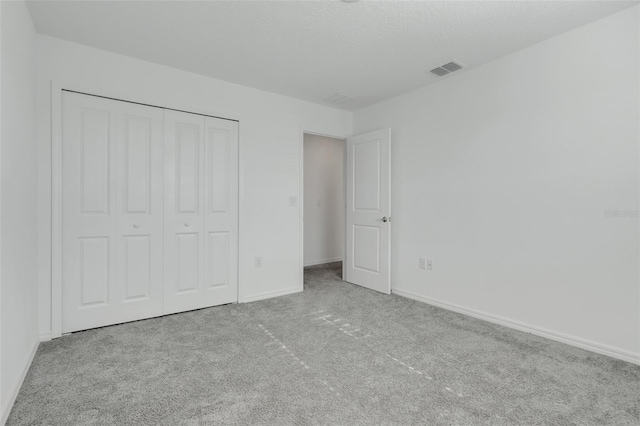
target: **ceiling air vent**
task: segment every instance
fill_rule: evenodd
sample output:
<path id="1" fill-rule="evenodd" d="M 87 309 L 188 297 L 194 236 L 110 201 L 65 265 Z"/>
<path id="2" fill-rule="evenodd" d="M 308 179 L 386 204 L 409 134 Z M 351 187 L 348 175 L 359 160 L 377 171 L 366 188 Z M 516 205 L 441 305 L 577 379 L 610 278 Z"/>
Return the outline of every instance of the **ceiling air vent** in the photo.
<path id="1" fill-rule="evenodd" d="M 463 65 L 459 63 L 453 61 L 431 70 L 430 72 L 435 75 L 439 77 L 446 75 L 459 70 L 463 68 Z"/>
<path id="2" fill-rule="evenodd" d="M 462 69 L 462 66 L 457 63 L 453 62 L 450 62 L 446 64 L 441 67 L 443 68 L 450 72 L 454 72 L 458 70 Z"/>
<path id="3" fill-rule="evenodd" d="M 323 100 L 330 103 L 342 105 L 352 101 L 356 99 L 355 98 L 339 93 L 334 93 L 334 94 L 326 98 Z"/>
<path id="4" fill-rule="evenodd" d="M 432 69 L 430 72 L 440 77 L 450 73 L 449 71 L 442 67 L 437 67 L 439 68 Z"/>

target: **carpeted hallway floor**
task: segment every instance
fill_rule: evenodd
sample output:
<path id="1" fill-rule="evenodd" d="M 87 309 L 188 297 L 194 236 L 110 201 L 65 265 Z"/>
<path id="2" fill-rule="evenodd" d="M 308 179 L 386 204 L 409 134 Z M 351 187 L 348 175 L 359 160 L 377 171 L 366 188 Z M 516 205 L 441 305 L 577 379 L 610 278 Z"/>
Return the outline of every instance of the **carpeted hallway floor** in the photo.
<path id="1" fill-rule="evenodd" d="M 386 296 L 342 282 L 339 269 L 316 269 L 306 272 L 304 293 L 251 303 L 218 307 L 77 333 L 41 345 L 8 421 L 8 425 L 165 425 L 249 424 L 278 425 L 334 424 L 523 425 L 640 425 L 640 367 L 395 296 Z"/>

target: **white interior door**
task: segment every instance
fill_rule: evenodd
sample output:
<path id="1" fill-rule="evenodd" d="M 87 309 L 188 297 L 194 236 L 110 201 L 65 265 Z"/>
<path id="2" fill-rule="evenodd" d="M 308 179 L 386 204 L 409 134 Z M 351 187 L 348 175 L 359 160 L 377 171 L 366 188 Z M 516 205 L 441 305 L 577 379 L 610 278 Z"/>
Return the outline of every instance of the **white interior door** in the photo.
<path id="1" fill-rule="evenodd" d="M 193 114 L 165 110 L 165 260 L 164 313 L 171 313 L 228 303 L 237 301 L 237 253 L 238 235 L 237 228 L 238 122 L 211 118 Z"/>
<path id="2" fill-rule="evenodd" d="M 162 129 L 163 115 L 161 109 L 68 92 L 63 92 L 63 169 L 62 173 L 63 239 L 62 332 L 69 332 L 160 315 L 162 314 L 162 293 L 163 139 Z"/>
<path id="3" fill-rule="evenodd" d="M 346 219 L 347 245 L 345 272 L 345 281 L 388 294 L 390 293 L 390 240 L 391 226 L 390 183 L 390 129 L 385 129 L 347 138 L 346 181 L 347 208 Z"/>

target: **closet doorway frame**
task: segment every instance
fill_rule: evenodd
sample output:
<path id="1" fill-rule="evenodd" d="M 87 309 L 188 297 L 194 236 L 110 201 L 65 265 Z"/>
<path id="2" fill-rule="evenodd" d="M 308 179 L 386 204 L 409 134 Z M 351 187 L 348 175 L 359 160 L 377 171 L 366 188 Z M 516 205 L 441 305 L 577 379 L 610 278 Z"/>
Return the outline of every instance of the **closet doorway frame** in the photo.
<path id="1" fill-rule="evenodd" d="M 238 258 L 236 267 L 238 271 L 237 303 L 241 303 L 240 294 L 240 269 L 241 235 L 242 229 L 240 221 L 244 200 L 243 169 L 243 157 L 241 147 L 241 129 L 242 117 L 238 115 L 223 113 L 196 106 L 179 107 L 175 105 L 160 105 L 139 100 L 124 99 L 117 95 L 105 93 L 101 89 L 90 87 L 78 87 L 77 85 L 51 80 L 50 85 L 51 113 L 51 246 L 51 275 L 51 339 L 62 337 L 62 317 L 63 313 L 62 298 L 62 232 L 63 228 L 62 181 L 62 150 L 63 146 L 62 133 L 62 124 L 63 116 L 62 111 L 63 91 L 71 92 L 152 107 L 178 111 L 238 122 Z"/>

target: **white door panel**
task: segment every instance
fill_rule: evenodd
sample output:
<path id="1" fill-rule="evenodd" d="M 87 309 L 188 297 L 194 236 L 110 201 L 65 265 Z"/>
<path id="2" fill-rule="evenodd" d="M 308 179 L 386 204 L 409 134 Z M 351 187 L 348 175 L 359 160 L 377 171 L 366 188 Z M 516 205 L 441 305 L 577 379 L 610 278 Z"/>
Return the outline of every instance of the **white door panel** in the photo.
<path id="1" fill-rule="evenodd" d="M 165 231 L 164 235 L 165 245 L 165 257 L 164 314 L 202 307 L 200 293 L 203 286 L 203 241 L 201 237 L 204 230 L 204 215 L 202 211 L 204 193 L 202 185 L 204 178 L 204 116 L 173 111 L 165 111 Z"/>
<path id="2" fill-rule="evenodd" d="M 238 139 L 237 122 L 172 111 L 165 111 L 165 213 L 165 314 L 233 302 L 237 301 L 237 172 Z"/>
<path id="3" fill-rule="evenodd" d="M 236 302 L 238 298 L 238 273 L 237 269 L 238 259 L 238 122 L 221 119 L 205 117 L 205 176 L 206 180 L 205 203 L 206 208 L 205 215 L 205 288 L 206 298 L 212 300 L 217 304 Z"/>
<path id="4" fill-rule="evenodd" d="M 347 138 L 347 168 L 346 172 L 347 200 L 346 226 L 347 232 L 347 247 L 345 271 L 346 281 L 388 294 L 390 293 L 390 234 L 391 230 L 390 179 L 390 130 L 387 129 Z"/>
<path id="5" fill-rule="evenodd" d="M 64 92 L 63 101 L 63 333 L 154 316 L 162 314 L 162 171 L 158 164 L 162 156 L 162 113 L 159 109 L 72 93 Z"/>
<path id="6" fill-rule="evenodd" d="M 161 109 L 122 102 L 113 101 L 122 111 L 120 131 L 117 142 L 118 160 L 118 216 L 118 240 L 117 255 L 118 263 L 115 290 L 126 307 L 152 301 L 153 309 L 137 313 L 146 317 L 162 315 L 163 248 L 162 244 L 163 224 L 163 113 Z"/>

